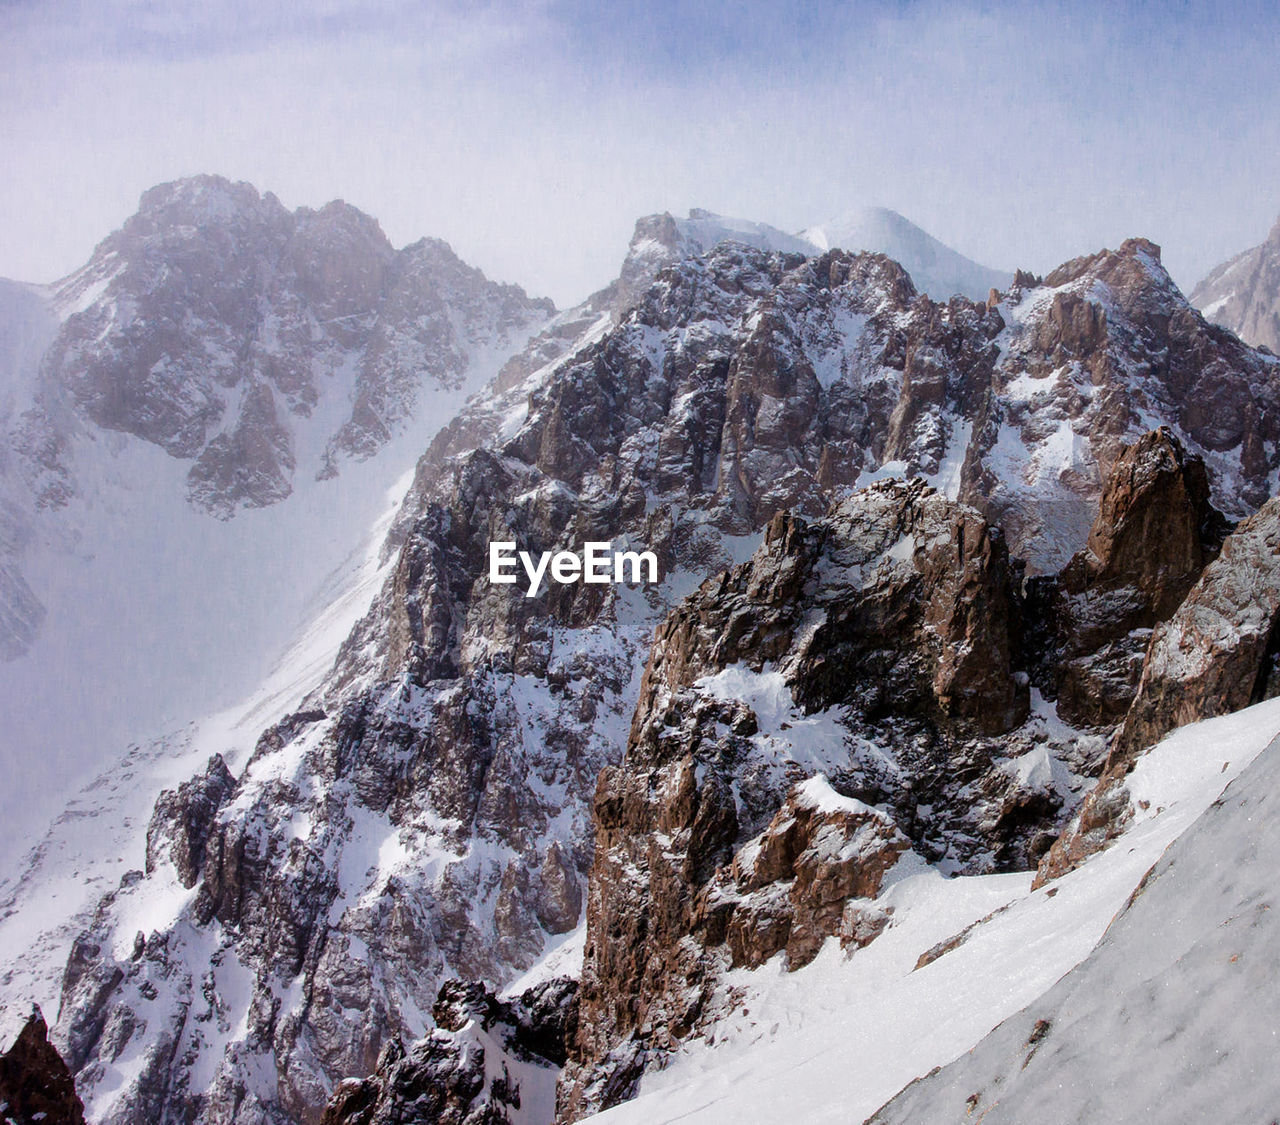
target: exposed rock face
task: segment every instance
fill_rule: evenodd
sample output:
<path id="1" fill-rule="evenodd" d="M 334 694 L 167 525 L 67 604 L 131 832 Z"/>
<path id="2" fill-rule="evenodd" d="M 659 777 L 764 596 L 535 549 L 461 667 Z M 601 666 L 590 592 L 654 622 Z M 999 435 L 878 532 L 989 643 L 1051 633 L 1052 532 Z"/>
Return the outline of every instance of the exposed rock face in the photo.
<path id="1" fill-rule="evenodd" d="M 155 188 L 144 194 L 138 213 L 99 245 L 89 264 L 61 284 L 56 297 L 66 319 L 45 360 L 42 412 L 54 414 L 63 395 L 73 410 L 98 427 L 132 434 L 194 464 L 189 475 L 191 502 L 219 516 L 276 502 L 290 493 L 301 434 L 337 416 L 334 430 L 307 437 L 304 444 L 325 446 L 324 460 L 306 468 L 334 472 L 339 456 L 369 456 L 390 438 L 411 411 L 423 386 L 458 386 L 476 348 L 513 349 L 554 311 L 549 302 L 529 300 L 517 287 L 495 285 L 462 263 L 437 239 L 394 251 L 374 220 L 341 202 L 290 213 L 270 194 L 208 175 Z M 336 415 L 343 398 L 350 394 L 347 418 Z M 43 499 L 56 504 L 58 494 L 46 488 Z"/>
<path id="2" fill-rule="evenodd" d="M 777 515 L 753 560 L 706 583 L 660 627 L 645 675 L 625 760 L 602 773 L 595 800 L 596 852 L 591 877 L 578 1039 L 561 1093 L 561 1116 L 570 1121 L 626 1097 L 642 1071 L 716 1014 L 723 968 L 756 965 L 783 950 L 790 967 L 804 964 L 831 935 L 850 947 L 867 943 L 889 922 L 871 902 L 898 856 L 910 846 L 929 857 L 985 869 L 1002 861 L 1023 864 L 1032 840 L 1052 830 L 1061 796 L 1018 783 L 1007 762 L 1043 735 L 1017 729 L 1027 717 L 1027 679 L 1017 671 L 1019 604 L 1003 538 L 976 514 L 917 482 L 878 484 L 847 499 L 823 521 Z"/>
<path id="3" fill-rule="evenodd" d="M 1256 346 L 1264 346 L 1274 353 L 1280 353 L 1280 221 L 1276 222 L 1263 244 L 1240 254 L 1217 267 L 1197 285 L 1191 294 L 1191 300 L 1206 318 L 1231 330 L 1247 342 Z"/>
<path id="4" fill-rule="evenodd" d="M 1130 760 L 1176 726 L 1232 711 L 1273 696 L 1280 688 L 1276 666 L 1280 635 L 1280 501 L 1271 500 L 1239 527 L 1224 543 L 1221 555 L 1206 571 L 1171 620 L 1156 630 L 1144 664 L 1139 692 L 1117 740 L 1112 757 Z"/>
<path id="5" fill-rule="evenodd" d="M 1272 499 L 1230 535 L 1172 618 L 1155 628 L 1144 660 L 1137 694 L 1111 749 L 1104 774 L 1082 805 L 1079 813 L 1039 866 L 1038 883 L 1069 871 L 1116 836 L 1132 812 L 1124 778 L 1136 758 L 1175 727 L 1240 709 L 1280 693 L 1277 662 L 1280 657 L 1280 501 Z"/>
<path id="6" fill-rule="evenodd" d="M 16 659 L 27 652 L 47 616 L 48 572 L 97 550 L 103 508 L 145 537 L 185 503 L 225 521 L 243 509 L 269 507 L 338 473 L 344 461 L 372 458 L 398 437 L 412 449 L 395 448 L 385 487 L 407 470 L 437 427 L 555 314 L 550 301 L 530 299 L 520 288 L 491 282 L 458 259 L 443 241 L 427 239 L 396 251 L 372 218 L 341 202 L 288 212 L 273 195 L 213 175 L 157 186 L 143 195 L 138 212 L 101 243 L 86 266 L 54 286 L 0 285 L 0 660 Z M 161 468 L 147 447 L 158 447 L 175 460 Z"/>
<path id="7" fill-rule="evenodd" d="M 810 962 L 826 938 L 839 933 L 844 943 L 865 944 L 873 932 L 867 924 L 873 911 L 846 910 L 851 899 L 873 899 L 878 892 L 885 873 L 909 845 L 890 817 L 854 799 L 839 796 L 821 774 L 795 785 L 765 830 L 737 852 L 728 868 L 722 868 L 698 907 L 708 929 L 706 944 L 712 946 L 721 926 L 733 966 L 757 967 L 782 950 L 790 969 Z"/>
<path id="8" fill-rule="evenodd" d="M 594 807 L 619 847 L 665 815 L 680 834 L 663 933 L 674 936 L 700 890 L 777 814 L 795 784 L 823 771 L 836 791 L 893 817 L 826 825 L 868 862 L 841 867 L 815 835 L 786 845 L 801 889 L 778 908 L 798 960 L 832 927 L 854 947 L 884 922 L 869 912 L 834 910 L 843 888 L 869 888 L 904 839 L 926 859 L 972 870 L 1023 868 L 1040 857 L 1093 756 L 1084 740 L 1056 738 L 1028 710 L 1020 657 L 1016 554 L 1034 550 L 1033 569 L 1054 571 L 1085 544 L 1107 467 L 1153 415 L 1182 432 L 1183 374 L 1212 369 L 1262 403 L 1275 392 L 1276 365 L 1202 322 L 1177 294 L 1148 244 L 1130 243 L 994 305 L 920 298 L 902 269 L 882 256 L 830 253 L 811 259 L 729 245 L 666 265 L 625 314 L 603 310 L 583 338 L 566 322 L 550 330 L 431 445 L 386 545 L 390 577 L 302 711 L 267 731 L 208 827 L 202 863 L 156 856 L 152 875 L 131 876 L 103 905 L 69 966 L 63 1019 L 92 1114 L 103 1123 L 172 1119 L 316 1122 L 338 1080 L 372 1071 L 386 1043 L 422 1038 L 440 981 L 456 975 L 499 985 L 535 963 L 554 938 L 603 906 L 586 882 L 593 858 L 592 796 L 602 767 L 620 762 L 632 716 L 636 768 L 671 773 L 689 756 L 712 765 L 670 810 L 626 771 L 607 773 Z M 507 539 L 534 553 L 600 539 L 657 553 L 663 580 L 654 588 L 546 584 L 536 597 L 487 582 L 487 544 Z M 1256 465 L 1235 446 L 1205 455 L 1211 487 L 1226 509 L 1247 506 L 1276 454 L 1267 437 Z M 747 556 L 769 526 L 769 545 L 753 564 L 716 580 L 666 624 L 644 688 L 639 682 L 653 628 L 699 581 Z M 776 681 L 776 707 L 696 680 L 732 672 L 735 663 Z M 630 1041 L 631 1016 L 582 1036 L 584 1068 Z M 137 947 L 133 912 L 162 885 L 171 911 Z M 887 485 L 825 515 L 871 475 L 926 476 L 939 490 Z M 781 883 L 751 887 L 725 881 L 746 919 Z M 624 1082 L 582 1094 L 594 1103 L 623 1095 Z M 681 692 L 670 734 L 653 724 Z M 798 750 L 806 734 L 819 736 L 819 762 Z M 111 1085 L 108 1070 L 129 1064 L 130 1081 Z M 725 943 L 707 953 L 709 966 L 732 955 Z M 992 512 L 1016 530 L 999 536 Z"/>
<path id="9" fill-rule="evenodd" d="M 54 1046 L 49 1042 L 47 1026 L 38 1008 L 32 1013 L 16 1040 L 0 1057 L 0 1119 L 8 1125 L 84 1125 L 84 1106 L 76 1093 L 72 1074 Z"/>
<path id="10" fill-rule="evenodd" d="M 204 862 L 206 846 L 215 817 L 234 789 L 235 781 L 221 756 L 216 754 L 210 761 L 205 774 L 182 784 L 176 790 L 163 792 L 157 800 L 147 832 L 146 873 L 151 874 L 166 860 L 172 864 L 182 885 L 188 889 L 195 885 Z"/>
<path id="11" fill-rule="evenodd" d="M 1135 695 L 1151 628 L 1171 617 L 1209 560 L 1216 555 L 1228 526 L 1209 501 L 1209 485 L 1202 460 L 1188 456 L 1174 434 L 1164 427 L 1123 448 L 1103 492 L 1098 515 L 1085 546 L 1054 581 L 1040 581 L 1033 592 L 1034 612 L 1046 619 L 1053 640 L 1043 658 L 1062 719 L 1078 726 L 1112 725 L 1123 718 Z"/>
<path id="12" fill-rule="evenodd" d="M 339 1083 L 321 1119 L 321 1125 L 396 1125 L 414 1120 L 449 1125 L 509 1125 L 513 1121 L 546 1120 L 559 1067 L 565 1062 L 565 1036 L 571 1032 L 576 1016 L 576 982 L 560 978 L 524 992 L 518 999 L 504 1002 L 480 985 L 446 982 L 433 1010 L 438 1029 L 406 1050 L 396 1041 L 386 1045 L 371 1076 Z"/>
<path id="13" fill-rule="evenodd" d="M 1158 246 L 1136 238 L 1119 249 L 1077 259 L 1052 271 L 1036 289 L 1014 289 L 999 308 L 1012 324 L 1001 355 L 999 396 L 975 427 L 974 443 L 982 461 L 961 499 L 988 497 L 983 512 L 1006 531 L 1014 554 L 1028 559 L 1034 572 L 1051 573 L 1061 568 L 1080 545 L 1098 510 L 1083 497 L 1096 497 L 1125 443 L 1160 424 L 1167 424 L 1188 452 L 1204 459 L 1215 505 L 1233 519 L 1248 514 L 1268 497 L 1276 463 L 1278 366 L 1272 358 L 1246 348 L 1230 335 L 1203 320 L 1181 297 L 1160 264 Z M 1033 504 L 1018 499 L 1015 481 L 1038 481 Z"/>

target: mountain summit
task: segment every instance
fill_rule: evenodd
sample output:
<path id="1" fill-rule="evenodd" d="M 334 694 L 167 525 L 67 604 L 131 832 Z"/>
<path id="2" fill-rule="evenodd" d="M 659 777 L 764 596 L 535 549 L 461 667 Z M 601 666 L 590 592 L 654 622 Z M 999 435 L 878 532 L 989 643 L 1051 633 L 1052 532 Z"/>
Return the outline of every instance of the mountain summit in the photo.
<path id="1" fill-rule="evenodd" d="M 851 252 L 868 251 L 883 253 L 897 261 L 907 269 L 918 289 L 940 302 L 958 292 L 975 300 L 983 300 L 991 289 L 1007 289 L 1012 281 L 1012 274 L 982 265 L 955 251 L 895 211 L 880 206 L 848 213 L 802 231 L 799 236 L 822 251 L 837 247 Z"/>

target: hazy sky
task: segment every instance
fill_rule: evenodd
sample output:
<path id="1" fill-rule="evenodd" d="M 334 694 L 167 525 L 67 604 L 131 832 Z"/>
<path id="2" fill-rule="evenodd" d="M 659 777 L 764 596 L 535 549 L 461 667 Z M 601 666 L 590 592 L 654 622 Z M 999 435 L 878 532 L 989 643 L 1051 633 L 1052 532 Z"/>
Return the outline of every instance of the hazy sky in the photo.
<path id="1" fill-rule="evenodd" d="M 435 234 L 492 276 L 571 303 L 614 275 L 637 215 L 701 206 L 795 230 L 867 204 L 889 205 L 984 264 L 1044 270 L 1066 258 L 1141 233 L 1163 244 L 1166 264 L 1185 288 L 1220 260 L 1263 239 L 1280 209 L 1280 5 L 1162 4 L 750 3 L 408 3 L 397 0 L 221 0 L 167 4 L 142 0 L 0 0 L 0 275 L 45 282 L 76 268 L 154 183 L 205 170 L 249 181 L 293 206 L 341 197 L 376 216 L 396 245 Z"/>

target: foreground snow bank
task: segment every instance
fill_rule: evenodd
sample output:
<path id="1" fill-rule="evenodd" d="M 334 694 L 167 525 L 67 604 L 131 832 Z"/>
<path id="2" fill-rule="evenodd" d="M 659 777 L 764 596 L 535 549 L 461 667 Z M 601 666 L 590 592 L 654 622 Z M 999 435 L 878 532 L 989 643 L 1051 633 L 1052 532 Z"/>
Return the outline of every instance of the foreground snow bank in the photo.
<path id="1" fill-rule="evenodd" d="M 877 1122 L 961 1122 L 980 1119 L 990 1125 L 1036 1121 L 1079 1123 L 1270 1121 L 1280 1100 L 1280 1073 L 1275 1064 L 1280 1025 L 1276 1004 L 1275 950 L 1280 941 L 1275 872 L 1280 859 L 1280 741 L 1279 737 L 1163 855 L 1090 956 L 1047 993 L 1001 1025 L 965 1057 L 906 1090 L 873 1118 Z"/>
<path id="2" fill-rule="evenodd" d="M 847 960 L 832 941 L 809 967 L 787 975 L 776 960 L 755 973 L 736 972 L 731 982 L 745 991 L 744 1003 L 706 1041 L 688 1045 L 665 1071 L 646 1077 L 636 1099 L 592 1119 L 611 1125 L 658 1125 L 674 1121 L 732 1125 L 751 1120 L 860 1121 L 906 1084 L 968 1051 L 1002 1021 L 1039 999 L 1090 954 L 1143 876 L 1280 731 L 1280 699 L 1235 714 L 1182 728 L 1140 760 L 1130 780 L 1135 802 L 1146 802 L 1125 835 L 1073 873 L 1033 893 L 1030 873 L 946 879 L 917 861 L 903 861 L 887 881 L 877 905 L 893 912 L 893 924 L 876 941 Z M 971 927 L 958 945 L 916 970 L 920 955 Z M 1251 825 L 1241 816 L 1231 855 L 1245 850 Z M 1196 1004 L 1195 980 L 1190 971 L 1181 978 L 1184 1005 Z M 901 1120 L 949 1120 L 940 1111 L 911 1110 Z M 1110 1033 L 1095 1036 L 1098 1051 L 1117 1041 L 1113 1019 Z M 1185 913 L 1194 918 L 1198 891 L 1188 887 Z M 1221 921 L 1215 912 L 1202 923 L 1209 931 Z M 1140 937 L 1130 939 L 1133 959 L 1143 948 Z M 1079 1120 L 1115 1119 L 1096 1112 Z M 1270 767 L 1280 781 L 1280 761 Z"/>

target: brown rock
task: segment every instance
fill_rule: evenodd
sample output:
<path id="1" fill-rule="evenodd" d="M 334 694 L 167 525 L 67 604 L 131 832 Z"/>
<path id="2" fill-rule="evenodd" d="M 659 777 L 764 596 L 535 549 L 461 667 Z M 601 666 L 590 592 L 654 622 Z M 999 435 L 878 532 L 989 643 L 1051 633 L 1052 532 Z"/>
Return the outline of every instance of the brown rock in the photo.
<path id="1" fill-rule="evenodd" d="M 1280 693 L 1277 662 L 1280 657 L 1280 499 L 1273 499 L 1233 531 L 1171 619 L 1156 627 L 1145 658 L 1137 694 L 1110 751 L 1105 771 L 1073 820 L 1042 861 L 1036 879 L 1037 886 L 1076 867 L 1120 832 L 1132 811 L 1124 779 L 1136 759 L 1175 727 L 1231 712 Z"/>
<path id="2" fill-rule="evenodd" d="M 1189 456 L 1169 429 L 1161 428 L 1122 448 L 1112 468 L 1086 547 L 1073 558 L 1057 579 L 1051 611 L 1056 639 L 1049 661 L 1053 667 L 1059 715 L 1078 727 L 1106 725 L 1122 718 L 1134 696 L 1150 629 L 1173 614 L 1207 563 L 1216 555 L 1227 525 L 1210 503 L 1208 478 L 1202 460 Z"/>
<path id="3" fill-rule="evenodd" d="M 35 1008 L 14 1043 L 0 1057 L 0 1117 L 10 1125 L 84 1125 L 84 1107 L 76 1091 L 72 1073 L 48 1038 L 48 1028 L 39 1009 Z"/>

